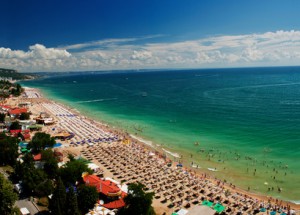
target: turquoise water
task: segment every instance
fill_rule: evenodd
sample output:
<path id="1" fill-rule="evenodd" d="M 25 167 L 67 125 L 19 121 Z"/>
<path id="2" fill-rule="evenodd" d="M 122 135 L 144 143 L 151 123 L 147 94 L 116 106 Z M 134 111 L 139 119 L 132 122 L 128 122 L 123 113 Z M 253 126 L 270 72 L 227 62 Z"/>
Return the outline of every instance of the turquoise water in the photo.
<path id="1" fill-rule="evenodd" d="M 249 187 L 252 192 L 262 193 L 287 200 L 299 201 L 300 191 L 300 92 L 300 68 L 296 67 L 280 68 L 224 69 L 167 71 L 143 72 L 126 72 L 62 76 L 24 82 L 25 86 L 35 87 L 39 88 L 49 97 L 64 103 L 78 110 L 83 113 L 106 122 L 161 145 L 171 151 L 177 152 L 183 156 L 183 162 L 187 165 L 192 162 L 198 164 L 205 172 L 208 168 L 215 168 L 219 171 L 210 173 L 246 189 Z M 278 192 L 278 188 L 282 188 L 282 192 Z"/>

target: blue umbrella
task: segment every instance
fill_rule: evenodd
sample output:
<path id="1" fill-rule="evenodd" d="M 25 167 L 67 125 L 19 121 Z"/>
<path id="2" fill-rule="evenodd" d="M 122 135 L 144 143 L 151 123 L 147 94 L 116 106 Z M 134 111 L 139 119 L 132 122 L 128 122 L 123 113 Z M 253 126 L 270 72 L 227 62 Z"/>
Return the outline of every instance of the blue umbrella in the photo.
<path id="1" fill-rule="evenodd" d="M 270 215 L 275 215 L 276 213 L 276 211 L 272 211 L 271 210 Z"/>

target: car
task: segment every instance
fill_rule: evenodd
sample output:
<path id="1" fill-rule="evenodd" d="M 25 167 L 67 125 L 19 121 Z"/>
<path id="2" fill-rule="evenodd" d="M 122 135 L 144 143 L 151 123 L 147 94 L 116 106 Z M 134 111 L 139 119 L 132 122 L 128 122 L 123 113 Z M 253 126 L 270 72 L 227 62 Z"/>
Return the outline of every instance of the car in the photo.
<path id="1" fill-rule="evenodd" d="M 14 190 L 18 193 L 20 194 L 22 191 L 22 185 L 19 183 L 15 184 L 14 185 Z"/>

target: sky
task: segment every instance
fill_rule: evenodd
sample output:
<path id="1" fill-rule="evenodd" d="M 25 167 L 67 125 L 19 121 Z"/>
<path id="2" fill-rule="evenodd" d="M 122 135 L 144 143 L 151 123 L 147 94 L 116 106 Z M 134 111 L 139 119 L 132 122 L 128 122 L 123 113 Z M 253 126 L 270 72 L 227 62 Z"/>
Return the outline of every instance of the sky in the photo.
<path id="1" fill-rule="evenodd" d="M 268 66 L 291 66 L 300 65 L 300 1 L 296 0 L 131 0 L 63 0 L 0 0 L 1 11 L 0 28 L 0 67 L 16 69 L 22 72 L 43 72 L 108 70 L 137 69 L 198 68 L 243 67 Z"/>

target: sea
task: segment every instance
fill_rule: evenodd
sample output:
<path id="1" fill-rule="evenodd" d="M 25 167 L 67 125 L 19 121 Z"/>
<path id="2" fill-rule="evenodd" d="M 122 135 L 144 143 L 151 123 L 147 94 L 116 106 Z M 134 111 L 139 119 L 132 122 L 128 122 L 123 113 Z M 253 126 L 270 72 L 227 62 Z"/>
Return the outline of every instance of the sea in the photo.
<path id="1" fill-rule="evenodd" d="M 106 71 L 100 72 L 74 73 L 37 79 L 30 81 L 21 82 L 22 86 L 39 88 L 45 96 L 75 109 L 83 114 L 129 133 L 157 150 L 163 151 L 174 162 L 182 163 L 183 167 L 190 167 L 194 171 L 201 171 L 251 192 L 266 195 L 300 204 L 300 67 L 274 67 L 268 68 L 199 69 L 187 70 L 142 71 Z"/>

